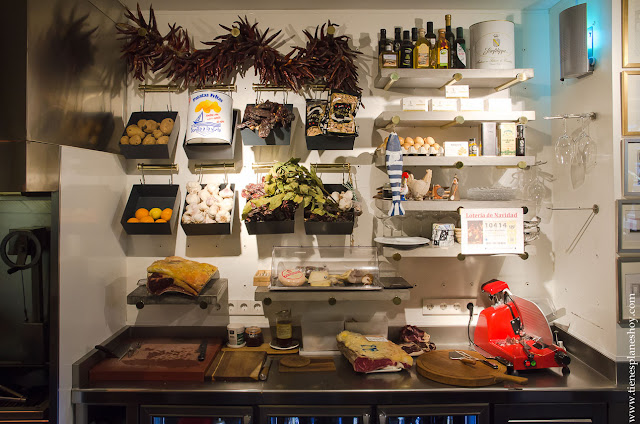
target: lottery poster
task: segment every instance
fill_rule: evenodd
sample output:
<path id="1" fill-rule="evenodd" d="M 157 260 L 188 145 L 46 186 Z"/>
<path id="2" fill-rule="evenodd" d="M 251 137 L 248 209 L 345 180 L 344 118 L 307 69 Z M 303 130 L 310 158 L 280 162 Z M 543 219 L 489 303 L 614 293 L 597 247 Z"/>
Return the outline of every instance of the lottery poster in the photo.
<path id="1" fill-rule="evenodd" d="M 523 212 L 521 208 L 470 209 L 469 209 L 464 207 L 461 211 L 461 254 L 524 254 Z"/>

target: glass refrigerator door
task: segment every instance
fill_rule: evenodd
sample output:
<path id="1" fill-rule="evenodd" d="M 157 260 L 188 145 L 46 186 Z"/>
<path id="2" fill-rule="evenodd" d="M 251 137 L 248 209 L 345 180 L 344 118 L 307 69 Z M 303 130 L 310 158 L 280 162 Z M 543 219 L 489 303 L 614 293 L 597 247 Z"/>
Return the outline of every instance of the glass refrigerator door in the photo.
<path id="1" fill-rule="evenodd" d="M 466 405 L 462 404 L 455 404 L 451 405 L 447 405 L 392 407 L 379 407 L 379 424 L 489 424 L 489 405 L 481 404 Z"/>
<path id="2" fill-rule="evenodd" d="M 371 407 L 337 407 L 315 406 L 279 406 L 277 407 L 267 407 L 261 408 L 261 424 L 369 424 L 371 413 Z"/>
<path id="3" fill-rule="evenodd" d="M 141 408 L 141 424 L 252 424 L 252 408 L 232 407 L 218 407 L 162 406 L 146 406 Z"/>

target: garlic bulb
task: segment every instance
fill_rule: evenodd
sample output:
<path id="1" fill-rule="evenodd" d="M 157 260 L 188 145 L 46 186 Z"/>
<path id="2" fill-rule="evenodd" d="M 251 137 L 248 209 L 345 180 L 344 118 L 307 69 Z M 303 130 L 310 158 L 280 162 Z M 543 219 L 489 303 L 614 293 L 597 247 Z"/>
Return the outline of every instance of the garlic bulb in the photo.
<path id="1" fill-rule="evenodd" d="M 214 204 L 207 209 L 207 215 L 213 217 L 215 217 L 218 213 L 220 209 L 219 209 L 218 205 Z"/>
<path id="2" fill-rule="evenodd" d="M 215 205 L 216 203 L 215 199 L 213 197 L 209 197 L 206 201 L 206 204 L 209 206 Z"/>
<path id="3" fill-rule="evenodd" d="M 205 214 L 201 212 L 198 213 L 192 216 L 192 222 L 195 223 L 204 223 L 205 219 Z"/>
<path id="4" fill-rule="evenodd" d="M 349 199 L 353 199 L 353 191 L 349 190 L 347 190 L 347 191 L 343 193 L 341 197 L 343 197 Z"/>
<path id="5" fill-rule="evenodd" d="M 200 208 L 199 210 L 198 204 L 188 204 L 185 209 L 185 214 L 192 215 L 193 215 L 199 212 Z"/>
<path id="6" fill-rule="evenodd" d="M 219 212 L 216 216 L 216 218 L 215 218 L 218 223 L 226 223 L 230 222 L 231 217 L 230 213 L 226 212 Z"/>
<path id="7" fill-rule="evenodd" d="M 215 203 L 222 203 L 223 199 L 219 194 L 214 194 L 211 196 L 215 201 Z"/>
<path id="8" fill-rule="evenodd" d="M 209 208 L 209 206 L 207 206 L 206 202 L 202 202 L 197 205 L 199 210 L 205 212 L 203 211 L 207 211 Z"/>
<path id="9" fill-rule="evenodd" d="M 202 202 L 206 202 L 207 200 L 211 195 L 207 190 L 202 190 L 199 192 L 199 196 Z"/>
<path id="10" fill-rule="evenodd" d="M 338 205 L 339 209 L 343 210 L 344 211 L 351 209 L 353 205 L 353 201 L 350 199 L 344 197 L 342 198 L 341 198 Z"/>
<path id="11" fill-rule="evenodd" d="M 198 204 L 200 201 L 200 196 L 196 193 L 191 193 L 186 196 L 186 200 L 187 204 L 191 205 L 192 204 Z"/>
<path id="12" fill-rule="evenodd" d="M 184 213 L 182 217 L 182 223 L 187 224 L 193 223 L 192 222 L 192 216 L 188 214 Z"/>
<path id="13" fill-rule="evenodd" d="M 207 191 L 211 194 L 218 194 L 219 190 L 219 188 L 218 184 L 207 184 L 206 188 L 204 189 Z"/>
<path id="14" fill-rule="evenodd" d="M 195 193 L 196 194 L 201 190 L 201 186 L 199 182 L 195 181 L 191 181 L 186 184 L 187 193 L 191 194 Z"/>
<path id="15" fill-rule="evenodd" d="M 219 192 L 219 195 L 223 198 L 232 198 L 234 195 L 234 193 L 228 186 Z"/>
<path id="16" fill-rule="evenodd" d="M 207 215 L 204 222 L 206 224 L 211 224 L 216 223 L 215 219 Z"/>
<path id="17" fill-rule="evenodd" d="M 220 207 L 229 211 L 233 208 L 234 203 L 234 199 L 232 198 L 226 198 L 220 203 Z"/>
<path id="18" fill-rule="evenodd" d="M 331 197 L 337 204 L 340 200 L 340 193 L 336 191 L 334 191 L 331 195 Z"/>

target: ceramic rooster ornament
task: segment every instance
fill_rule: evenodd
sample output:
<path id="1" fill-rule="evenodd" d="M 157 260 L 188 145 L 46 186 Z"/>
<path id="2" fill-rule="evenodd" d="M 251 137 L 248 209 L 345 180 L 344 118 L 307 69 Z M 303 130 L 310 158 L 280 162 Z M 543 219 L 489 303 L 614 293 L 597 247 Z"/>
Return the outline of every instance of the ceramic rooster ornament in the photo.
<path id="1" fill-rule="evenodd" d="M 405 212 L 401 204 L 401 189 L 402 179 L 403 159 L 400 142 L 397 133 L 392 132 L 389 136 L 386 146 L 386 167 L 390 182 L 392 194 L 392 205 L 388 215 L 391 216 L 404 215 Z"/>

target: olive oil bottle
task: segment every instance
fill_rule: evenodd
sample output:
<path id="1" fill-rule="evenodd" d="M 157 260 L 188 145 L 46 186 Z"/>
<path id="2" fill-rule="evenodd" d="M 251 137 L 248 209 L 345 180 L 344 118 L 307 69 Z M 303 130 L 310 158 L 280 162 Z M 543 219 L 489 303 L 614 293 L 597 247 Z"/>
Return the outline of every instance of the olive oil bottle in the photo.
<path id="1" fill-rule="evenodd" d="M 438 31 L 439 37 L 436 46 L 436 55 L 437 59 L 436 68 L 441 69 L 447 69 L 449 66 L 449 55 L 450 47 L 448 42 L 445 37 L 445 29 L 439 29 Z"/>
<path id="2" fill-rule="evenodd" d="M 421 27 L 418 31 L 418 38 L 415 45 L 413 52 L 413 68 L 430 68 L 430 45 L 429 41 L 425 38 L 425 29 Z"/>

